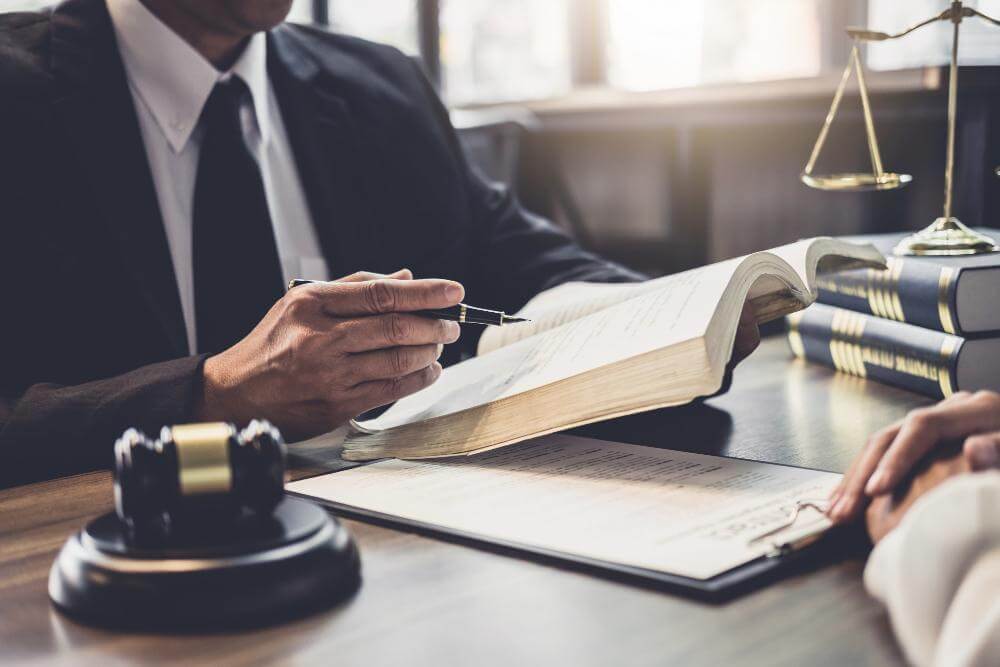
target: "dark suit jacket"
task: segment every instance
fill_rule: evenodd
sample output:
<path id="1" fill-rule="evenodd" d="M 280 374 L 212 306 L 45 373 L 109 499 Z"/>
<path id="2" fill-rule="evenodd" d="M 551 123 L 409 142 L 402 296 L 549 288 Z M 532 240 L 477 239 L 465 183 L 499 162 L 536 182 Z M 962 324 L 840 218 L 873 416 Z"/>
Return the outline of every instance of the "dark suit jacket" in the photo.
<path id="1" fill-rule="evenodd" d="M 130 424 L 156 434 L 160 425 L 187 421 L 200 389 L 202 357 L 189 354 L 172 264 L 132 100 L 104 0 L 71 0 L 45 13 L 0 14 L 0 483 L 10 484 L 108 465 L 113 439 Z M 636 275 L 585 252 L 549 223 L 524 211 L 504 190 L 487 184 L 466 163 L 445 109 L 414 63 L 395 49 L 288 23 L 268 34 L 269 68 L 321 244 L 333 275 L 411 267 L 417 277 L 446 277 L 465 283 L 468 302 L 514 311 L 537 292 L 568 280 L 617 281 L 638 279 Z"/>

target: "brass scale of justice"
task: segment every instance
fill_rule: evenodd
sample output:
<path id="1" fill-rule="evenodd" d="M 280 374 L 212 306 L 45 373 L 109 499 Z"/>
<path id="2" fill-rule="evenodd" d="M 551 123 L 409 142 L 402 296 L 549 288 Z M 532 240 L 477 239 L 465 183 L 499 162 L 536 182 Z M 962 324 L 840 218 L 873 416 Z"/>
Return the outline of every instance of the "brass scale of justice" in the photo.
<path id="1" fill-rule="evenodd" d="M 894 255 L 971 255 L 999 251 L 1000 247 L 989 237 L 971 230 L 952 215 L 952 204 L 957 96 L 959 29 L 964 18 L 977 17 L 999 27 L 1000 21 L 964 5 L 960 1 L 953 1 L 948 9 L 899 33 L 892 34 L 861 28 L 848 27 L 845 32 L 853 39 L 852 50 L 825 120 L 806 166 L 800 178 L 807 186 L 826 191 L 880 191 L 901 188 L 913 180 L 910 175 L 884 171 L 877 141 L 859 47 L 860 42 L 876 42 L 899 39 L 921 28 L 939 21 L 951 21 L 953 26 L 947 109 L 947 134 L 943 214 L 928 227 L 903 239 L 893 250 Z M 856 73 L 873 173 L 843 173 L 819 175 L 813 173 L 814 166 L 826 140 L 829 129 L 835 117 L 852 70 Z M 1000 177 L 1000 166 L 995 171 Z"/>

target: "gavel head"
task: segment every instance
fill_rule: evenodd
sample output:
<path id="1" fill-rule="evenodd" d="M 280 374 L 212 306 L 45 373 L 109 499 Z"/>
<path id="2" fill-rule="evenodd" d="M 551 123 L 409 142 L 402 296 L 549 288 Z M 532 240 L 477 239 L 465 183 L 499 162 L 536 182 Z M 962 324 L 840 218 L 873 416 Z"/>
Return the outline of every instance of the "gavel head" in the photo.
<path id="1" fill-rule="evenodd" d="M 285 447 L 279 431 L 268 422 L 255 420 L 241 432 L 227 422 L 164 426 L 157 441 L 134 429 L 129 429 L 116 441 L 114 449 L 115 500 L 117 514 L 135 536 L 168 534 L 180 525 L 234 517 L 247 511 L 260 515 L 268 515 L 282 498 L 285 464 Z"/>

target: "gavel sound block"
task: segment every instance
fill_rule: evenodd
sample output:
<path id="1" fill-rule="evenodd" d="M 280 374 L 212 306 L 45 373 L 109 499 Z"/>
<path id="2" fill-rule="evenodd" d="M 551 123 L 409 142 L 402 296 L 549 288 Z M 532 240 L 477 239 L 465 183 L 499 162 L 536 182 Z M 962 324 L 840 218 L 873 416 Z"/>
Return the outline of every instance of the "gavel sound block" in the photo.
<path id="1" fill-rule="evenodd" d="M 115 512 L 100 516 L 67 540 L 49 574 L 49 596 L 60 610 L 82 621 L 108 626 L 149 630 L 206 630 L 277 622 L 329 606 L 354 593 L 360 582 L 360 557 L 351 536 L 337 520 L 311 502 L 283 497 L 284 445 L 276 428 L 258 420 L 240 432 L 231 424 L 219 423 L 165 427 L 156 441 L 131 428 L 115 444 Z"/>

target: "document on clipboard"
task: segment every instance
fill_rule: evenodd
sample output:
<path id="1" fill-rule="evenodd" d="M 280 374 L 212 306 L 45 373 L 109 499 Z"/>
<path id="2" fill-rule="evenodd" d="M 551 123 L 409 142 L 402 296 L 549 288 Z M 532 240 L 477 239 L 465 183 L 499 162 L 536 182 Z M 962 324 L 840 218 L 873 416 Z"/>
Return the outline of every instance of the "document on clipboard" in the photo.
<path id="1" fill-rule="evenodd" d="M 776 559 L 825 532 L 831 525 L 823 513 L 825 499 L 842 476 L 828 472 L 564 435 L 553 435 L 468 457 L 412 461 L 388 460 L 294 482 L 285 487 L 294 495 L 308 497 L 344 512 L 617 570 L 621 572 L 709 589 L 708 581 L 733 583 L 740 568 L 753 564 L 755 573 L 770 559 Z"/>

